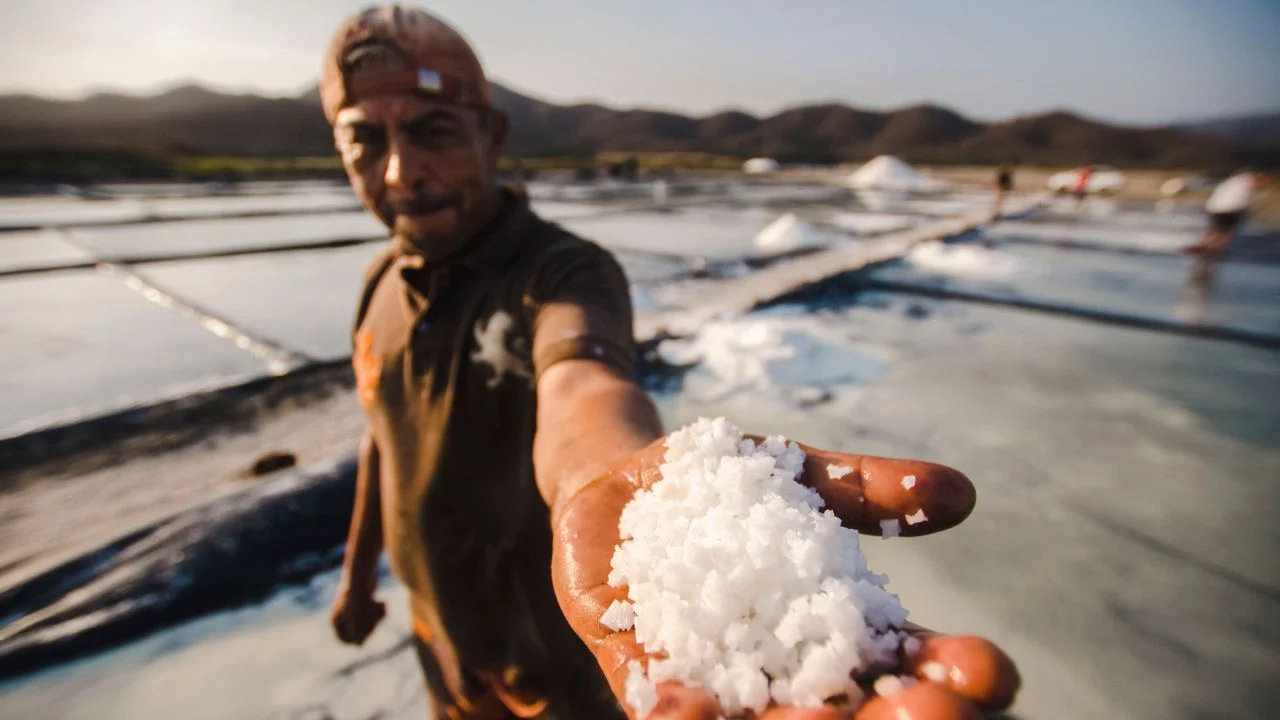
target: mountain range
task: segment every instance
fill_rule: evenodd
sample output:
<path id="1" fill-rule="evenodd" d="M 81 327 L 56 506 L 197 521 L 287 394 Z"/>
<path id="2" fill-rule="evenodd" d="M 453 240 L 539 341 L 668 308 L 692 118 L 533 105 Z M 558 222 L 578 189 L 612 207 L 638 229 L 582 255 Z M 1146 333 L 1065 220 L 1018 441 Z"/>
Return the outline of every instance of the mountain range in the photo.
<path id="1" fill-rule="evenodd" d="M 643 152 L 699 152 L 742 157 L 767 156 L 790 162 L 853 161 L 888 153 L 916 163 L 993 163 L 1010 160 L 1026 164 L 1059 165 L 1106 163 L 1124 166 L 1226 169 L 1245 163 L 1272 165 L 1280 158 L 1280 115 L 1161 127 L 1116 126 L 1061 110 L 996 122 L 979 122 L 937 105 L 918 105 L 885 112 L 834 104 L 807 105 L 763 117 L 733 110 L 702 117 L 642 109 L 616 109 L 597 104 L 556 105 L 494 83 L 495 102 L 512 117 L 511 154 L 517 156 L 587 156 L 604 151 Z M 314 88 L 298 96 L 277 98 L 215 92 L 197 85 L 186 85 L 150 97 L 102 93 L 79 100 L 53 100 L 31 95 L 0 95 L 0 152 L 40 149 L 115 150 L 173 155 L 265 156 L 276 157 L 333 155 L 332 140 Z"/>

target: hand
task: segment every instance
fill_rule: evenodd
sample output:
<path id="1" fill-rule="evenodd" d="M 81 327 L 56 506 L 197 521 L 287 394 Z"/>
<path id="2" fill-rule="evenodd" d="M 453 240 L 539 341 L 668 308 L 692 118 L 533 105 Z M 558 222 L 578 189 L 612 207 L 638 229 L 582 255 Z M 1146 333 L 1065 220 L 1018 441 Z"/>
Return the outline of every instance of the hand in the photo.
<path id="1" fill-rule="evenodd" d="M 618 526 L 621 511 L 637 491 L 657 482 L 665 448 L 665 438 L 634 455 L 630 460 L 584 487 L 562 506 L 555 521 L 553 579 L 559 603 L 569 622 L 596 657 L 617 697 L 623 698 L 628 661 L 649 659 L 632 631 L 614 632 L 598 621 L 613 601 L 625 599 L 625 592 L 607 585 L 613 551 L 620 541 Z M 977 497 L 972 483 L 958 471 L 929 463 L 826 452 L 804 447 L 808 459 L 799 481 L 815 488 L 846 527 L 879 536 L 881 520 L 898 519 L 903 536 L 924 535 L 953 527 L 969 516 Z M 947 720 L 982 717 L 981 710 L 1003 710 L 1011 704 L 1021 680 L 1011 660 L 990 642 L 976 637 L 938 635 L 910 625 L 908 629 L 922 642 L 913 656 L 903 655 L 901 673 L 917 676 L 921 681 L 887 697 L 872 697 L 860 707 L 805 709 L 775 707 L 764 712 L 760 720 Z M 659 701 L 649 719 L 711 720 L 722 715 L 712 695 L 703 690 L 666 682 L 659 686 Z M 826 468 L 832 464 L 851 467 L 854 471 L 837 480 L 830 479 Z M 914 525 L 903 522 L 905 516 L 922 509 L 928 520 Z M 908 491 L 900 482 L 905 475 L 915 475 L 917 484 Z"/>
<path id="2" fill-rule="evenodd" d="M 344 583 L 340 586 L 331 614 L 331 624 L 339 640 L 343 643 L 358 646 L 362 645 L 386 614 L 385 604 L 374 599 L 373 589 L 360 589 Z"/>

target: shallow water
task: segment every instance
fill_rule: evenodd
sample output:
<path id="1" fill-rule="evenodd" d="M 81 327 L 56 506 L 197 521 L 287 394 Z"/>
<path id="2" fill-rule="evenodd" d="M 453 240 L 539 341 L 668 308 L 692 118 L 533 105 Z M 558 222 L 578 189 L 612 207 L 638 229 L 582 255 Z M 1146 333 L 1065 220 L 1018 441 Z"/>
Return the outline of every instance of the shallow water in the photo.
<path id="1" fill-rule="evenodd" d="M 1182 256 L 1140 256 L 1059 248 L 1048 245 L 999 245 L 992 250 L 975 244 L 938 245 L 920 247 L 904 260 L 869 272 L 868 277 L 918 287 L 957 290 L 993 299 L 1028 300 L 1063 308 L 1105 312 L 1127 317 L 1152 319 L 1178 324 L 1219 327 L 1255 333 L 1262 336 L 1280 338 L 1280 266 L 1237 262 L 1220 263 L 1213 283 L 1205 287 L 1189 281 L 1194 262 Z"/>
<path id="2" fill-rule="evenodd" d="M 72 270 L 50 275 L 17 276 L 0 279 L 0 394 L 0 438 L 29 428 L 170 396 L 265 373 L 265 364 L 177 314 L 149 302 L 116 279 L 92 270 Z"/>

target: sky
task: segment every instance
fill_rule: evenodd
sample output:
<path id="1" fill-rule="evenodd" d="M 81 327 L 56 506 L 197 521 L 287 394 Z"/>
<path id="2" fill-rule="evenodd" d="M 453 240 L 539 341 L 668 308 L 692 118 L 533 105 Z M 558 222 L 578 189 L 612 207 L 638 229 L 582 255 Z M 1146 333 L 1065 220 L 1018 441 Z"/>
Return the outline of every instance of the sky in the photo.
<path id="1" fill-rule="evenodd" d="M 701 115 L 732 107 L 763 115 L 799 104 L 830 100 L 878 110 L 931 101 L 985 121 L 1062 108 L 1106 120 L 1141 124 L 1280 110 L 1280 2 L 1274 0 L 471 0 L 437 0 L 425 6 L 451 23 L 472 40 L 493 79 L 553 103 L 592 100 L 622 107 L 663 108 Z M 27 92 L 71 98 L 104 89 L 144 94 L 192 80 L 214 88 L 274 95 L 296 94 L 317 80 L 321 51 L 344 18 L 369 3 L 350 0 L 1 0 L 0 5 L 0 92 Z"/>

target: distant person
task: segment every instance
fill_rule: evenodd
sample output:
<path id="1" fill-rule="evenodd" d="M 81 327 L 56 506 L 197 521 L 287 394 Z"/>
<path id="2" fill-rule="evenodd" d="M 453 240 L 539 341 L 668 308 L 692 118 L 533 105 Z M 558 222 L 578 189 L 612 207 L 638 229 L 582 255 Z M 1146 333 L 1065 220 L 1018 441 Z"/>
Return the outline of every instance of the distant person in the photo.
<path id="1" fill-rule="evenodd" d="M 1007 194 L 1012 191 L 1014 184 L 1014 167 L 1012 163 L 1006 162 L 1000 165 L 997 172 L 996 183 L 996 193 L 995 202 L 993 210 L 994 218 L 999 219 L 1002 217 L 1004 201 Z"/>
<path id="2" fill-rule="evenodd" d="M 1221 256 L 1234 238 L 1245 219 L 1248 211 L 1253 202 L 1256 191 L 1265 179 L 1263 174 L 1244 169 L 1237 172 L 1218 185 L 1206 203 L 1205 210 L 1208 216 L 1208 225 L 1200 242 L 1185 249 L 1187 254 L 1200 255 L 1211 260 Z"/>
<path id="3" fill-rule="evenodd" d="M 1077 203 L 1077 208 L 1082 208 L 1087 198 L 1089 185 L 1093 172 L 1092 167 L 1085 167 L 1078 170 L 1076 183 L 1073 190 Z"/>
<path id="4" fill-rule="evenodd" d="M 440 720 L 538 718 L 620 720 L 629 661 L 650 661 L 632 632 L 613 631 L 599 621 L 606 607 L 625 595 L 607 584 L 622 507 L 655 477 L 666 440 L 658 412 L 634 378 L 636 354 L 629 283 L 611 253 L 539 217 L 522 192 L 497 182 L 497 166 L 508 136 L 508 116 L 496 107 L 483 67 L 464 37 L 424 10 L 385 5 L 363 11 L 343 24 L 325 57 L 319 94 L 351 185 L 363 202 L 393 233 L 367 270 L 353 328 L 356 394 L 369 422 L 359 455 L 353 515 L 331 622 L 340 641 L 361 645 L 386 613 L 376 596 L 379 557 L 385 547 L 391 568 L 407 591 L 413 643 L 431 699 L 432 716 Z M 975 489 L 961 473 L 927 463 L 827 453 L 801 476 L 848 526 L 879 534 L 881 520 L 919 513 L 929 524 L 911 526 L 911 535 L 946 529 L 971 511 Z M 875 701 L 882 717 L 940 720 L 1007 708 L 1020 681 L 1011 660 L 984 639 L 920 634 L 922 660 L 918 683 Z M 666 682 L 658 688 L 656 718 L 713 718 L 723 714 L 707 690 Z M 844 711 L 816 708 L 782 710 L 788 718 L 827 718 Z M 828 477 L 831 464 L 852 468 L 846 480 Z M 905 474 L 919 479 L 912 493 L 901 491 Z"/>

